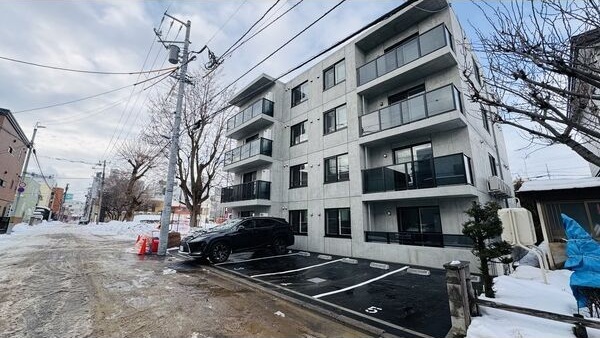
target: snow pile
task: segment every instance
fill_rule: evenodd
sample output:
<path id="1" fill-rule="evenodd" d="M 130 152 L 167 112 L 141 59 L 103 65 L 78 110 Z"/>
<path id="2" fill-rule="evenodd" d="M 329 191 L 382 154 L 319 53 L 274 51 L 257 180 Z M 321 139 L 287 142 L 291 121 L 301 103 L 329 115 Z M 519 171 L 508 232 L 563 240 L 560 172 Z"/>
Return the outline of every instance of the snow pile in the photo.
<path id="1" fill-rule="evenodd" d="M 65 224 L 61 222 L 51 222 L 43 221 L 42 223 L 34 226 L 30 226 L 26 223 L 19 223 L 14 226 L 10 234 L 0 234 L 0 249 L 5 249 L 13 245 L 23 245 L 28 242 L 28 238 L 29 239 L 33 233 L 42 233 L 51 232 L 55 230 L 59 226 L 65 226 Z"/>
<path id="2" fill-rule="evenodd" d="M 107 223 L 91 224 L 81 226 L 81 228 L 86 230 L 93 235 L 100 236 L 110 236 L 117 239 L 128 240 L 135 240 L 139 234 L 150 234 L 154 231 L 158 232 L 157 225 L 153 224 L 134 222 L 111 221 Z"/>
<path id="3" fill-rule="evenodd" d="M 520 266 L 511 276 L 501 276 L 494 279 L 494 288 L 496 292 L 496 298 L 491 300 L 500 303 L 563 314 L 570 316 L 577 312 L 577 304 L 569 285 L 569 279 L 572 272 L 567 270 L 548 271 L 548 284 L 544 284 L 540 269 L 529 266 Z M 572 330 L 572 325 L 506 311 L 484 307 L 480 307 L 482 317 L 474 317 L 467 333 L 467 338 L 512 337 L 518 338 L 559 337 L 573 337 Z M 600 330 L 587 329 L 589 337 L 600 338 Z M 487 299 L 481 295 L 481 299 Z"/>

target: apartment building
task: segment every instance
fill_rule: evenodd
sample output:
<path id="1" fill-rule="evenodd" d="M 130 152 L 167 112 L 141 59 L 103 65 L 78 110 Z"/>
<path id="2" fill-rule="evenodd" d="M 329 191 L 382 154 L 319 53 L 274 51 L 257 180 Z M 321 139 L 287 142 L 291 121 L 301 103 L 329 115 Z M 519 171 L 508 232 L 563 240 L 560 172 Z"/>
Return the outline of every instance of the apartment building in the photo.
<path id="1" fill-rule="evenodd" d="M 600 29 L 594 29 L 575 36 L 571 37 L 571 52 L 572 64 L 579 68 L 584 72 L 596 72 L 600 64 Z M 598 100 L 591 97 L 598 94 L 598 89 L 590 83 L 585 81 L 579 81 L 573 77 L 569 79 L 569 86 L 572 91 L 582 94 L 582 96 L 574 98 L 569 104 L 568 114 L 575 114 L 582 113 L 582 121 L 592 128 L 600 129 L 600 113 Z M 596 156 L 600 156 L 600 140 L 593 138 L 588 138 L 583 140 L 582 144 Z M 589 163 L 591 175 L 595 177 L 600 177 L 600 167 L 592 163 Z"/>
<path id="2" fill-rule="evenodd" d="M 19 186 L 21 172 L 25 158 L 29 141 L 17 121 L 9 110 L 0 108 L 0 217 L 8 216 L 14 203 L 16 190 Z"/>
<path id="3" fill-rule="evenodd" d="M 487 119 L 488 110 L 468 100 L 462 70 L 469 67 L 478 83 L 481 75 L 475 56 L 466 49 L 464 33 L 445 0 L 423 0 L 404 4 L 393 11 L 390 17 L 364 31 L 285 84 L 264 73 L 246 86 L 230 102 L 241 109 L 228 123 L 227 136 L 237 141 L 237 146 L 227 153 L 224 170 L 234 174 L 234 182 L 222 189 L 221 203 L 237 217 L 268 215 L 287 218 L 296 233 L 295 249 L 436 267 L 453 259 L 473 260 L 468 241 L 461 232 L 466 210 L 473 201 L 505 203 L 512 193 L 502 130 Z"/>

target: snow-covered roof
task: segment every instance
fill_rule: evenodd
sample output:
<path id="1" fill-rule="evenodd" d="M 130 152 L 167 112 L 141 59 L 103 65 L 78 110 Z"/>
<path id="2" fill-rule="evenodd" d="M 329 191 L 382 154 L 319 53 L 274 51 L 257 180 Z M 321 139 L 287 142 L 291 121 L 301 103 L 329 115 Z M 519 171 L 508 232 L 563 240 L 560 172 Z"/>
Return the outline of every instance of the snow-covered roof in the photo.
<path id="1" fill-rule="evenodd" d="M 518 192 L 539 191 L 559 190 L 570 189 L 576 189 L 587 188 L 600 187 L 600 177 L 588 177 L 590 178 L 568 179 L 556 179 L 540 180 L 528 181 L 524 182 Z"/>

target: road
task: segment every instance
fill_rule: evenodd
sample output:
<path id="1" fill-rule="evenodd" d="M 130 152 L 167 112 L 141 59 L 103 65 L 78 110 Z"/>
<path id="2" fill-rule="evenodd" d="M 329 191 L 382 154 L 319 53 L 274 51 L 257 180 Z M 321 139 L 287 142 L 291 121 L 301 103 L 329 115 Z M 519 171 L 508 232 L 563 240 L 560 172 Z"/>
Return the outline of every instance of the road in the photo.
<path id="1" fill-rule="evenodd" d="M 178 274 L 168 268 L 174 261 L 150 256 L 141 258 L 130 252 L 131 242 L 119 241 L 109 237 L 96 236 L 78 226 L 37 226 L 41 228 L 28 231 L 26 236 L 2 239 L 0 247 L 0 337 L 187 337 L 192 338 L 250 336 L 273 337 L 366 337 L 363 333 L 289 303 L 221 278 L 203 269 Z M 275 315 L 279 310 L 285 317 Z"/>

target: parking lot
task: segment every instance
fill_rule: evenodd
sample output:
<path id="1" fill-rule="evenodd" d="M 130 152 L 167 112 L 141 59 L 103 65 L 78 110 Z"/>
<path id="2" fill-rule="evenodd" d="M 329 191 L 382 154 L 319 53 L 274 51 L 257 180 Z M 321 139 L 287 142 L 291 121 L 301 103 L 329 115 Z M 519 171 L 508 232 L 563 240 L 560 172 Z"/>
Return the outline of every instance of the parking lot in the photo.
<path id="1" fill-rule="evenodd" d="M 396 264 L 294 251 L 284 255 L 273 256 L 266 252 L 233 254 L 227 262 L 214 265 L 219 270 L 251 281 L 290 296 L 380 328 L 390 333 L 405 337 L 445 337 L 451 326 L 444 271 L 400 264 Z M 187 268 L 192 268 L 193 263 L 188 263 Z"/>

